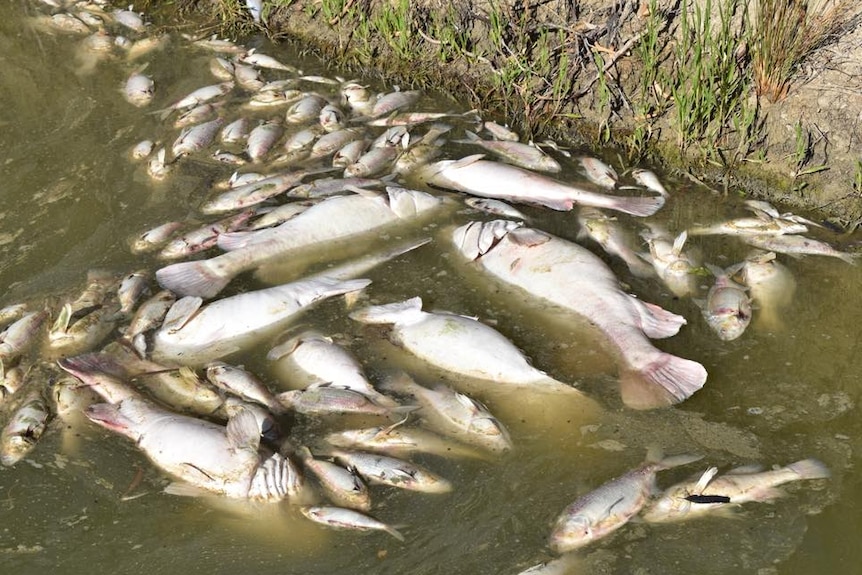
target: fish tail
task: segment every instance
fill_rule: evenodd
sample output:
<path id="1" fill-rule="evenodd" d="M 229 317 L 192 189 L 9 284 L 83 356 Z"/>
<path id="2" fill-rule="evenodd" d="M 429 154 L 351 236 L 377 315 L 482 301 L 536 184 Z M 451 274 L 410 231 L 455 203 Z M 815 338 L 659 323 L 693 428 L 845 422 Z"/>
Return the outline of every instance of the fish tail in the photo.
<path id="1" fill-rule="evenodd" d="M 642 197 L 635 196 L 631 197 L 614 197 L 613 202 L 606 206 L 603 206 L 625 213 L 636 216 L 644 217 L 652 215 L 658 211 L 665 203 L 665 197 L 660 196 Z"/>
<path id="2" fill-rule="evenodd" d="M 233 274 L 227 274 L 209 260 L 200 260 L 173 264 L 160 269 L 156 273 L 156 279 L 161 286 L 181 296 L 197 296 L 205 298 L 211 298 L 218 294 L 233 278 Z"/>
<path id="3" fill-rule="evenodd" d="M 400 322 L 414 314 L 421 316 L 422 300 L 418 296 L 407 300 L 395 303 L 368 307 L 353 312 L 348 316 L 352 319 L 359 322 L 372 324 L 387 323 L 395 323 Z"/>
<path id="4" fill-rule="evenodd" d="M 837 254 L 838 258 L 852 265 L 857 265 L 858 259 L 862 254 L 854 253 L 841 252 Z"/>
<path id="5" fill-rule="evenodd" d="M 90 353 L 66 358 L 58 360 L 58 366 L 65 371 L 85 383 L 95 374 L 105 374 L 117 377 L 124 377 L 127 375 L 124 369 L 112 358 L 102 353 Z"/>
<path id="6" fill-rule="evenodd" d="M 808 458 L 788 465 L 787 468 L 798 474 L 800 479 L 816 479 L 827 478 L 831 476 L 831 473 L 824 463 L 812 458 Z"/>
<path id="7" fill-rule="evenodd" d="M 708 376 L 704 367 L 699 363 L 662 352 L 654 360 L 641 369 L 627 369 L 620 376 L 620 388 L 623 401 L 626 406 L 635 409 L 650 409 L 672 405 L 683 401 L 702 388 Z"/>

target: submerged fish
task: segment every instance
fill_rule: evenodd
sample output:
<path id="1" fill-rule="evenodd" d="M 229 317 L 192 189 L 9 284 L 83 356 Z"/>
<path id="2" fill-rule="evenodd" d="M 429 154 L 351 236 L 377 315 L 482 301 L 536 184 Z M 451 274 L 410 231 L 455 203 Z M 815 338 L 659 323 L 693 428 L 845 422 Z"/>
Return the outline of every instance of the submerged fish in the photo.
<path id="1" fill-rule="evenodd" d="M 650 251 L 649 260 L 659 277 L 676 297 L 687 297 L 697 292 L 695 270 L 698 266 L 695 257 L 684 249 L 688 236 L 686 231 L 681 232 L 676 238 L 672 237 L 666 229 L 653 223 L 649 225 L 649 231 L 644 231 L 641 235 L 647 243 Z"/>
<path id="2" fill-rule="evenodd" d="M 641 515 L 645 520 L 651 522 L 667 522 L 684 520 L 708 514 L 719 514 L 746 502 L 769 502 L 784 495 L 778 486 L 794 481 L 827 478 L 831 475 L 823 463 L 814 459 L 805 459 L 786 466 L 768 471 L 751 471 L 744 468 L 730 471 L 716 478 L 717 468 L 711 467 L 695 481 L 688 481 L 677 484 L 669 488 L 657 499 L 649 504 Z"/>
<path id="3" fill-rule="evenodd" d="M 620 385 L 623 401 L 630 407 L 645 409 L 681 402 L 701 388 L 708 374 L 701 364 L 666 353 L 654 347 L 649 339 L 673 336 L 686 322 L 685 318 L 634 297 L 621 290 L 618 280 L 602 260 L 581 246 L 535 229 L 526 228 L 517 223 L 498 220 L 490 222 L 471 222 L 455 230 L 451 237 L 456 248 L 470 262 L 502 281 L 522 289 L 538 300 L 551 303 L 583 317 L 603 333 L 621 363 Z"/>
<path id="4" fill-rule="evenodd" d="M 740 273 L 742 283 L 748 287 L 751 300 L 757 307 L 757 321 L 771 329 L 777 329 L 783 326 L 783 315 L 787 307 L 791 304 L 796 288 L 796 281 L 791 271 L 784 265 L 778 261 L 774 252 L 763 252 L 755 249 L 754 253 L 748 255 L 744 261 Z"/>
<path id="5" fill-rule="evenodd" d="M 452 486 L 450 482 L 419 465 L 403 460 L 383 455 L 360 452 L 334 450 L 332 454 L 336 460 L 343 464 L 352 467 L 362 477 L 371 484 L 382 485 L 426 493 L 446 493 L 452 491 Z"/>
<path id="6" fill-rule="evenodd" d="M 561 171 L 561 167 L 559 163 L 536 147 L 514 141 L 483 140 L 476 134 L 468 130 L 464 132 L 468 139 L 455 143 L 467 143 L 476 145 L 485 149 L 498 156 L 508 163 L 528 169 L 554 173 Z"/>
<path id="7" fill-rule="evenodd" d="M 323 506 L 314 506 L 310 507 L 301 507 L 300 510 L 308 519 L 333 528 L 365 531 L 370 530 L 379 530 L 388 533 L 400 541 L 404 541 L 403 535 L 393 527 L 360 512 L 339 507 Z"/>
<path id="8" fill-rule="evenodd" d="M 649 277 L 653 274 L 649 265 L 635 252 L 633 236 L 616 218 L 609 216 L 594 208 L 585 207 L 580 209 L 578 213 L 578 221 L 581 227 L 577 238 L 589 237 L 601 246 L 608 254 L 615 255 L 624 261 L 632 274 L 638 277 Z"/>
<path id="9" fill-rule="evenodd" d="M 787 254 L 793 257 L 799 257 L 803 255 L 820 255 L 838 258 L 855 266 L 860 255 L 856 253 L 841 252 L 824 242 L 802 236 L 792 235 L 782 235 L 778 236 L 745 236 L 744 241 L 750 245 L 764 250 Z"/>
<path id="10" fill-rule="evenodd" d="M 734 282 L 730 277 L 738 270 L 740 266 L 734 266 L 726 270 L 707 264 L 707 266 L 716 278 L 714 284 L 708 292 L 706 301 L 702 307 L 702 313 L 711 329 L 716 332 L 722 341 L 731 341 L 741 336 L 751 321 L 752 313 L 750 297 L 745 293 L 746 288 Z"/>
<path id="11" fill-rule="evenodd" d="M 44 433 L 49 417 L 49 411 L 44 398 L 38 389 L 33 389 L 11 410 L 7 423 L 0 433 L 0 463 L 6 466 L 13 466 L 31 451 Z"/>

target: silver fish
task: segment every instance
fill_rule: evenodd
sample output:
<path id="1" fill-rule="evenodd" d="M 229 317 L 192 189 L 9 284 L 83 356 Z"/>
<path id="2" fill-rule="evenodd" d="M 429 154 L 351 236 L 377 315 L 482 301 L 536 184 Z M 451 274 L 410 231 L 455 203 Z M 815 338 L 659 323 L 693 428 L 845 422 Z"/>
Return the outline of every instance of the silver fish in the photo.
<path id="1" fill-rule="evenodd" d="M 764 250 L 776 252 L 798 257 L 804 255 L 819 255 L 838 258 L 855 266 L 860 255 L 856 253 L 850 253 L 837 250 L 827 243 L 803 236 L 789 235 L 781 235 L 779 236 L 747 236 L 743 240 L 750 245 Z"/>
<path id="2" fill-rule="evenodd" d="M 565 553 L 584 546 L 606 536 L 624 525 L 641 510 L 646 503 L 654 486 L 657 471 L 687 464 L 700 459 L 700 456 L 679 455 L 662 459 L 655 457 L 649 458 L 645 464 L 619 477 L 608 482 L 573 502 L 560 514 L 550 535 L 550 548 L 557 553 Z"/>
<path id="3" fill-rule="evenodd" d="M 160 147 L 151 157 L 147 165 L 147 172 L 151 178 L 157 181 L 162 181 L 167 177 L 171 170 L 170 164 L 166 163 L 166 151 L 164 147 Z"/>
<path id="4" fill-rule="evenodd" d="M 418 453 L 426 453 L 446 457 L 487 458 L 486 454 L 479 449 L 418 427 L 406 427 L 400 422 L 386 427 L 381 426 L 359 429 L 350 429 L 327 434 L 324 439 L 330 445 L 349 449 L 370 451 L 395 456 L 405 457 Z"/>
<path id="5" fill-rule="evenodd" d="M 677 484 L 669 488 L 657 499 L 650 503 L 642 513 L 643 519 L 650 522 L 667 522 L 684 520 L 709 514 L 719 514 L 746 502 L 769 502 L 784 495 L 778 486 L 795 481 L 828 478 L 831 474 L 824 464 L 815 459 L 805 459 L 786 466 L 768 471 L 755 472 L 744 469 L 733 470 L 716 478 L 717 468 L 711 467 L 695 481 L 688 481 Z"/>
<path id="6" fill-rule="evenodd" d="M 662 207 L 665 201 L 663 197 L 625 197 L 606 195 L 564 183 L 522 168 L 502 163 L 483 160 L 481 155 L 467 157 L 457 161 L 444 160 L 418 168 L 415 173 L 420 180 L 430 184 L 479 196 L 541 205 L 560 211 L 570 211 L 575 204 L 611 209 L 638 216 L 652 215 Z"/>
<path id="7" fill-rule="evenodd" d="M 452 486 L 449 481 L 416 464 L 403 460 L 383 455 L 339 450 L 334 450 L 332 454 L 338 462 L 354 468 L 358 474 L 371 484 L 382 485 L 427 493 L 445 493 L 452 490 Z"/>
<path id="8" fill-rule="evenodd" d="M 49 314 L 48 310 L 42 310 L 27 313 L 7 327 L 0 335 L 0 361 L 4 365 L 11 365 L 15 359 L 27 351 L 35 342 L 37 333 Z"/>
<path id="9" fill-rule="evenodd" d="M 580 157 L 580 162 L 588 179 L 592 182 L 604 188 L 614 188 L 619 180 L 619 176 L 612 167 L 598 159 L 593 157 Z"/>
<path id="10" fill-rule="evenodd" d="M 239 213 L 189 231 L 167 243 L 158 254 L 161 259 L 175 259 L 202 252 L 215 246 L 220 235 L 241 229 L 254 214 L 253 210 L 245 210 Z"/>
<path id="11" fill-rule="evenodd" d="M 651 266 L 644 261 L 635 251 L 633 235 L 621 225 L 617 218 L 608 215 L 595 208 L 583 207 L 578 212 L 578 221 L 581 227 L 577 239 L 588 237 L 600 245 L 604 251 L 623 260 L 631 273 L 638 277 L 649 277 L 653 275 Z"/>
<path id="12" fill-rule="evenodd" d="M 161 325 L 167 312 L 176 300 L 176 296 L 168 290 L 162 290 L 157 293 L 141 304 L 132 317 L 123 337 L 127 342 L 134 343 L 138 335 L 152 330 Z"/>
<path id="13" fill-rule="evenodd" d="M 295 201 L 264 211 L 259 211 L 255 213 L 260 215 L 249 225 L 249 229 L 256 230 L 272 227 L 279 225 L 287 221 L 303 212 L 315 204 L 315 201 Z"/>
<path id="14" fill-rule="evenodd" d="M 370 113 L 370 117 L 375 118 L 386 115 L 406 107 L 412 106 L 421 96 L 421 91 L 396 91 L 378 97 L 371 108 Z"/>
<path id="15" fill-rule="evenodd" d="M 393 527 L 354 510 L 337 507 L 314 506 L 310 507 L 301 507 L 300 511 L 308 518 L 313 521 L 333 528 L 365 531 L 370 530 L 379 530 L 388 533 L 400 541 L 404 541 L 403 535 Z"/>
<path id="16" fill-rule="evenodd" d="M 483 124 L 484 129 L 490 133 L 496 140 L 517 142 L 520 138 L 518 134 L 507 127 L 504 126 L 492 121 L 485 121 Z"/>
<path id="17" fill-rule="evenodd" d="M 286 112 L 285 119 L 287 123 L 296 124 L 306 123 L 319 118 L 322 110 L 328 103 L 325 98 L 317 94 L 312 94 L 307 95 L 303 98 L 291 106 Z"/>
<path id="18" fill-rule="evenodd" d="M 512 442 L 507 429 L 481 403 L 442 384 L 438 384 L 431 388 L 420 385 L 404 373 L 391 378 L 382 385 L 384 389 L 411 396 L 421 408 L 420 412 L 423 418 L 432 429 L 448 437 L 497 453 L 505 452 L 512 449 Z"/>
<path id="19" fill-rule="evenodd" d="M 145 158 L 149 156 L 152 152 L 156 144 L 151 140 L 143 140 L 132 148 L 131 153 L 131 157 L 136 160 L 140 160 Z"/>
<path id="20" fill-rule="evenodd" d="M 665 197 L 669 197 L 669 194 L 666 189 L 659 180 L 657 175 L 652 171 L 645 169 L 636 169 L 632 171 L 632 175 L 636 182 L 650 190 L 654 191 Z"/>
<path id="21" fill-rule="evenodd" d="M 371 509 L 371 498 L 367 487 L 359 475 L 350 470 L 329 461 L 315 458 L 307 447 L 302 447 L 296 452 L 306 468 L 314 474 L 326 497 L 340 507 L 345 507 L 362 511 L 367 511 Z"/>
<path id="22" fill-rule="evenodd" d="M 137 107 L 144 107 L 148 105 L 152 102 L 154 95 L 154 82 L 151 78 L 139 72 L 134 72 L 126 81 L 123 90 L 123 95 L 127 102 Z"/>
<path id="23" fill-rule="evenodd" d="M 792 273 L 788 268 L 778 261 L 774 252 L 764 252 L 756 250 L 745 258 L 740 271 L 740 276 L 743 284 L 748 287 L 752 302 L 757 304 L 757 321 L 771 329 L 778 329 L 782 327 L 785 309 L 791 304 L 796 288 L 796 281 Z"/>
<path id="24" fill-rule="evenodd" d="M 276 396 L 278 401 L 284 406 L 298 413 L 312 415 L 356 414 L 386 416 L 398 414 L 405 411 L 397 407 L 379 405 L 363 394 L 348 388 L 328 385 L 319 385 L 300 390 L 293 390 L 280 393 Z"/>
<path id="25" fill-rule="evenodd" d="M 262 68 L 285 71 L 293 73 L 300 73 L 298 69 L 290 65 L 285 64 L 270 56 L 258 52 L 254 49 L 252 49 L 239 57 L 240 61 Z"/>
<path id="26" fill-rule="evenodd" d="M 224 95 L 231 91 L 236 84 L 232 81 L 228 81 L 206 86 L 197 89 L 180 99 L 161 112 L 162 114 L 162 119 L 166 118 L 171 112 L 187 108 L 191 108 L 208 102 Z"/>
<path id="27" fill-rule="evenodd" d="M 243 89 L 252 92 L 256 92 L 264 86 L 265 82 L 259 70 L 249 65 L 238 63 L 234 65 L 234 77 L 238 85 Z"/>
<path id="28" fill-rule="evenodd" d="M 686 297 L 695 293 L 697 289 L 695 271 L 698 266 L 697 259 L 691 252 L 683 249 L 688 238 L 687 231 L 681 232 L 676 238 L 672 238 L 668 231 L 657 224 L 649 223 L 649 231 L 645 231 L 640 234 L 646 241 L 650 250 L 649 261 L 659 277 L 676 297 Z"/>
<path id="29" fill-rule="evenodd" d="M 12 410 L 8 420 L 0 435 L 0 463 L 6 466 L 13 466 L 30 452 L 44 433 L 49 417 L 49 412 L 45 400 L 38 389 L 32 389 Z"/>
<path id="30" fill-rule="evenodd" d="M 464 200 L 466 205 L 483 212 L 498 216 L 506 217 L 522 221 L 528 221 L 529 219 L 524 213 L 510 205 L 502 201 L 488 198 L 473 197 L 469 197 Z"/>
<path id="31" fill-rule="evenodd" d="M 459 143 L 466 143 L 476 145 L 491 152 L 511 164 L 527 169 L 555 173 L 562 171 L 559 163 L 536 147 L 513 141 L 483 140 L 473 132 L 466 130 L 467 139 L 462 141 L 455 141 Z"/>
<path id="32" fill-rule="evenodd" d="M 707 268 L 715 275 L 715 282 L 708 292 L 706 301 L 702 309 L 703 315 L 711 329 L 716 332 L 720 339 L 724 341 L 731 341 L 741 336 L 751 321 L 752 313 L 750 298 L 746 293 L 746 288 L 734 282 L 730 277 L 738 270 L 740 266 L 735 266 L 726 270 L 707 264 Z"/>
<path id="33" fill-rule="evenodd" d="M 284 129 L 279 119 L 274 119 L 259 125 L 252 129 L 248 136 L 246 148 L 246 151 L 251 161 L 256 162 L 260 161 L 283 135 Z"/>
<path id="34" fill-rule="evenodd" d="M 246 292 L 218 300 L 203 306 L 200 298 L 188 297 L 178 300 L 169 313 L 162 327 L 155 333 L 153 355 L 156 360 L 190 364 L 202 364 L 246 347 L 255 340 L 285 325 L 296 315 L 320 300 L 364 288 L 369 284 L 370 280 L 354 280 L 342 281 L 321 277 L 305 279 L 269 288 Z"/>
<path id="35" fill-rule="evenodd" d="M 149 273 L 145 270 L 139 270 L 129 274 L 122 279 L 118 287 L 117 298 L 120 304 L 120 312 L 125 315 L 129 314 L 133 311 L 139 300 L 143 295 L 149 291 Z"/>
<path id="36" fill-rule="evenodd" d="M 210 145 L 213 141 L 224 123 L 224 119 L 217 118 L 216 119 L 184 129 L 173 143 L 172 152 L 175 158 L 179 158 L 186 155 L 201 151 Z"/>
<path id="37" fill-rule="evenodd" d="M 157 278 L 162 286 L 181 295 L 199 295 L 211 297 L 216 294 L 239 273 L 256 268 L 267 261 L 304 249 L 309 249 L 316 244 L 368 233 L 384 226 L 405 221 L 418 217 L 442 206 L 443 200 L 422 192 L 389 187 L 386 195 L 362 195 L 340 196 L 329 198 L 273 229 L 254 232 L 250 235 L 221 236 L 219 244 L 230 252 L 211 259 L 174 264 L 157 271 Z"/>
<path id="38" fill-rule="evenodd" d="M 250 120 L 245 117 L 241 117 L 223 127 L 220 133 L 220 140 L 224 143 L 235 143 L 240 142 L 248 138 Z"/>
<path id="39" fill-rule="evenodd" d="M 255 376 L 247 370 L 221 362 L 215 362 L 208 365 L 206 369 L 206 377 L 214 385 L 243 399 L 261 404 L 266 407 L 275 414 L 283 413 L 284 409 L 267 386 Z"/>
<path id="40" fill-rule="evenodd" d="M 177 494 L 210 493 L 228 497 L 270 502 L 281 501 L 288 497 L 290 484 L 296 480 L 284 457 L 261 450 L 258 424 L 253 414 L 244 410 L 230 420 L 226 427 L 196 418 L 173 413 L 143 399 L 127 398 L 114 405 L 102 403 L 91 406 L 85 414 L 91 421 L 128 438 L 158 467 L 184 484 L 193 487 L 191 491 L 180 486 L 171 485 L 166 491 Z"/>
<path id="41" fill-rule="evenodd" d="M 605 335 L 608 346 L 620 361 L 620 390 L 626 406 L 645 409 L 681 402 L 701 388 L 708 374 L 701 364 L 666 353 L 654 347 L 649 339 L 673 336 L 686 323 L 685 319 L 654 304 L 646 303 L 622 290 L 616 277 L 601 259 L 579 245 L 511 221 L 496 220 L 491 222 L 472 222 L 456 229 L 452 236 L 453 243 L 465 258 L 499 280 L 522 289 L 546 305 L 550 303 L 584 318 Z"/>
<path id="42" fill-rule="evenodd" d="M 345 168 L 352 164 L 356 163 L 368 147 L 370 143 L 367 139 L 364 138 L 355 140 L 346 144 L 335 153 L 332 160 L 333 167 L 338 167 Z"/>

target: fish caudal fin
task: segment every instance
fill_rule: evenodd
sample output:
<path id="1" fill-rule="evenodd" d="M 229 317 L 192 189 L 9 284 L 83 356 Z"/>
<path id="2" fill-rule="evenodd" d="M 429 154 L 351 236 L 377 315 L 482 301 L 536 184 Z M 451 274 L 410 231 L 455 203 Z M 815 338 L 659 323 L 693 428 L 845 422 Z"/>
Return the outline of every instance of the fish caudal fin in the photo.
<path id="1" fill-rule="evenodd" d="M 356 321 L 371 324 L 402 323 L 406 322 L 411 324 L 410 319 L 419 319 L 425 315 L 422 311 L 422 300 L 419 296 L 400 302 L 375 306 L 370 306 L 353 312 L 349 314 L 350 318 Z"/>
<path id="2" fill-rule="evenodd" d="M 641 300 L 633 299 L 634 305 L 639 314 L 640 325 L 639 326 L 646 336 L 652 339 L 663 338 L 669 337 L 677 334 L 680 328 L 687 323 L 686 319 L 679 315 L 673 313 L 655 304 L 645 302 Z"/>
<path id="3" fill-rule="evenodd" d="M 642 197 L 635 196 L 631 197 L 614 197 L 612 202 L 605 206 L 598 207 L 604 207 L 632 215 L 644 217 L 652 215 L 658 211 L 665 203 L 665 198 L 662 196 Z"/>
<path id="4" fill-rule="evenodd" d="M 828 478 L 832 475 L 827 467 L 821 461 L 811 458 L 796 462 L 787 466 L 787 468 L 799 475 L 799 479 L 815 479 Z"/>
<path id="5" fill-rule="evenodd" d="M 622 399 L 626 406 L 635 409 L 650 409 L 672 405 L 683 401 L 703 387 L 707 377 L 706 369 L 699 363 L 661 352 L 656 359 L 640 370 L 629 369 L 622 372 L 620 376 L 620 388 Z"/>
<path id="6" fill-rule="evenodd" d="M 218 294 L 232 279 L 233 275 L 225 275 L 209 260 L 197 260 L 199 261 L 183 262 L 172 264 L 160 269 L 156 273 L 156 279 L 163 288 L 170 290 L 181 296 L 198 296 L 204 298 L 211 298 Z"/>

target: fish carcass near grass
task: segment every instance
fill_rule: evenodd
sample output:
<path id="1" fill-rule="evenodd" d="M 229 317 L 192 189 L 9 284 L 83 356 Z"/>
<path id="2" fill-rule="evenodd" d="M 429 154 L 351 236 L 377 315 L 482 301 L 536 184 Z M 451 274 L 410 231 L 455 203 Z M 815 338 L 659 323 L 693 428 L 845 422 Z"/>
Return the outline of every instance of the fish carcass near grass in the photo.
<path id="1" fill-rule="evenodd" d="M 731 341 L 741 336 L 749 324 L 752 316 L 751 302 L 745 287 L 734 282 L 731 278 L 742 266 L 736 265 L 725 270 L 709 264 L 705 264 L 715 277 L 715 282 L 709 291 L 705 302 L 698 302 L 702 307 L 702 313 L 711 329 L 724 341 Z"/>
<path id="2" fill-rule="evenodd" d="M 217 245 L 229 252 L 209 259 L 169 265 L 157 271 L 156 277 L 164 288 L 185 296 L 214 297 L 239 273 L 257 268 L 263 263 L 337 240 L 361 235 L 424 215 L 442 206 L 443 199 L 418 191 L 388 186 L 386 194 L 357 189 L 357 193 L 329 198 L 275 228 L 251 232 L 220 234 Z"/>
<path id="3" fill-rule="evenodd" d="M 415 172 L 416 178 L 429 185 L 455 190 L 478 196 L 540 205 L 559 211 L 569 211 L 576 205 L 611 209 L 637 216 L 649 216 L 658 211 L 665 203 L 665 198 L 659 195 L 643 197 L 625 197 L 609 195 L 568 184 L 528 170 L 504 163 L 484 160 L 482 155 L 472 155 L 459 160 L 443 160 L 420 167 Z"/>
<path id="4" fill-rule="evenodd" d="M 471 222 L 456 229 L 450 238 L 462 256 L 502 282 L 518 287 L 534 297 L 586 318 L 602 332 L 621 363 L 620 383 L 622 398 L 627 406 L 638 409 L 647 409 L 679 403 L 700 389 L 706 381 L 707 373 L 701 364 L 666 353 L 654 347 L 649 339 L 673 336 L 687 322 L 684 318 L 621 291 L 618 280 L 602 260 L 581 246 L 538 230 L 525 227 L 515 222 L 496 220 L 489 222 Z"/>

